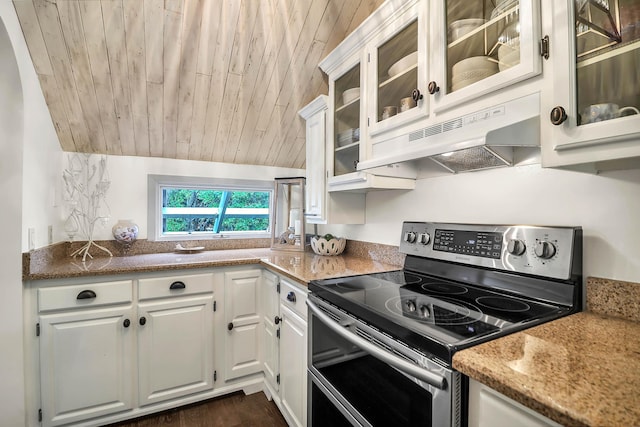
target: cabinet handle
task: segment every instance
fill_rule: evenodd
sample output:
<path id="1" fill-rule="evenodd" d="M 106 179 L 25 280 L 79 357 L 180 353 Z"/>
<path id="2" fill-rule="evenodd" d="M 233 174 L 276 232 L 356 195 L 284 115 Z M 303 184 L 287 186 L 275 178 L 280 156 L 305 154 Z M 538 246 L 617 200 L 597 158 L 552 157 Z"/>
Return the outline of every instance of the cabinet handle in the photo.
<path id="1" fill-rule="evenodd" d="M 183 282 L 179 281 L 175 281 L 177 282 L 173 282 L 170 286 L 170 290 L 186 289 L 186 285 Z"/>
<path id="2" fill-rule="evenodd" d="M 123 322 L 123 326 L 126 328 L 128 328 L 130 325 L 130 321 L 129 319 L 125 319 Z"/>
<path id="3" fill-rule="evenodd" d="M 227 328 L 230 332 L 232 330 L 234 326 L 232 322 L 229 322 L 227 326 Z"/>
<path id="4" fill-rule="evenodd" d="M 294 303 L 296 302 L 296 296 L 294 292 L 292 291 L 290 291 L 287 295 L 286 299 L 291 302 Z"/>
<path id="5" fill-rule="evenodd" d="M 432 81 L 428 83 L 428 92 L 432 95 L 436 94 L 440 89 L 436 82 L 434 81 Z"/>
<path id="6" fill-rule="evenodd" d="M 418 101 L 423 99 L 423 95 L 420 93 L 419 89 L 414 89 L 412 92 L 412 99 L 417 103 Z"/>
<path id="7" fill-rule="evenodd" d="M 139 324 L 143 326 L 146 324 L 146 319 L 144 316 L 139 319 Z"/>
<path id="8" fill-rule="evenodd" d="M 282 318 L 277 316 L 275 316 L 274 321 L 274 322 L 276 325 L 280 323 L 282 320 Z"/>
<path id="9" fill-rule="evenodd" d="M 83 290 L 77 295 L 77 299 L 79 300 L 86 299 L 92 299 L 97 297 L 96 293 L 94 291 L 90 290 Z"/>
<path id="10" fill-rule="evenodd" d="M 567 115 L 565 109 L 561 106 L 556 106 L 551 110 L 550 117 L 551 123 L 556 126 L 562 124 L 567 119 Z"/>

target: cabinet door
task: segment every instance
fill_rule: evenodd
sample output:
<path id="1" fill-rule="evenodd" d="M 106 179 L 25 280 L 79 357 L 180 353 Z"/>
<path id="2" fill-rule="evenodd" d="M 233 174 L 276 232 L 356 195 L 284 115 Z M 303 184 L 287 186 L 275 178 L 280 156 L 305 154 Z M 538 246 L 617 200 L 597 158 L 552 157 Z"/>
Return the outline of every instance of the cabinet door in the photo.
<path id="1" fill-rule="evenodd" d="M 306 120 L 306 155 L 307 163 L 306 186 L 306 208 L 305 217 L 320 221 L 325 220 L 326 199 L 326 174 L 325 161 L 326 139 L 326 103 L 324 108 L 322 108 Z"/>
<path id="2" fill-rule="evenodd" d="M 434 112 L 438 113 L 540 74 L 542 70 L 539 42 L 541 38 L 541 28 L 539 0 L 447 0 L 432 2 L 432 16 L 439 17 L 431 21 L 436 25 L 430 30 L 432 51 L 431 79 L 440 89 L 434 96 Z"/>
<path id="3" fill-rule="evenodd" d="M 213 294 L 204 296 L 162 300 L 139 304 L 137 321 L 138 339 L 139 402 L 141 406 L 155 403 L 198 392 L 213 389 Z"/>
<path id="4" fill-rule="evenodd" d="M 225 344 L 225 359 L 226 381 L 262 371 L 262 365 L 260 361 L 260 320 L 258 300 L 258 293 L 262 275 L 262 270 L 258 269 L 247 270 L 225 273 L 225 314 L 227 326 Z"/>
<path id="5" fill-rule="evenodd" d="M 547 92 L 543 98 L 542 130 L 543 166 L 557 166 L 587 163 L 607 162 L 616 169 L 617 161 L 623 167 L 637 167 L 639 163 L 637 158 L 627 162 L 623 160 L 640 156 L 640 146 L 637 142 L 640 137 L 640 80 L 637 73 L 640 68 L 640 0 L 617 0 L 585 1 L 562 0 L 550 3 L 548 20 L 553 30 L 550 61 L 552 68 L 552 78 Z"/>
<path id="6" fill-rule="evenodd" d="M 131 306 L 116 308 L 84 310 L 40 316 L 41 333 L 40 338 L 40 365 L 43 426 L 55 426 L 132 409 L 133 405 L 133 338 L 134 320 Z"/>
<path id="7" fill-rule="evenodd" d="M 367 88 L 368 92 L 367 103 L 367 132 L 370 137 L 389 131 L 407 123 L 427 117 L 429 110 L 429 97 L 425 95 L 427 91 L 428 65 L 429 53 L 427 27 L 427 2 L 422 0 L 413 0 L 403 5 L 406 9 L 403 13 L 386 26 L 379 36 L 367 49 Z M 412 99 L 415 93 L 416 100 Z"/>
<path id="8" fill-rule="evenodd" d="M 278 288 L 279 284 L 279 279 L 277 275 L 265 271 L 263 274 L 262 283 L 260 288 L 261 300 L 261 313 L 263 330 L 262 335 L 263 341 L 262 345 L 263 353 L 262 362 L 265 379 L 273 391 L 278 391 L 277 375 L 279 368 L 279 338 L 280 320 Z"/>
<path id="9" fill-rule="evenodd" d="M 287 307 L 281 304 L 281 315 L 282 319 L 280 348 L 281 354 L 280 389 L 281 403 L 285 413 L 285 417 L 290 425 L 299 426 L 306 426 L 307 388 L 307 322 Z"/>

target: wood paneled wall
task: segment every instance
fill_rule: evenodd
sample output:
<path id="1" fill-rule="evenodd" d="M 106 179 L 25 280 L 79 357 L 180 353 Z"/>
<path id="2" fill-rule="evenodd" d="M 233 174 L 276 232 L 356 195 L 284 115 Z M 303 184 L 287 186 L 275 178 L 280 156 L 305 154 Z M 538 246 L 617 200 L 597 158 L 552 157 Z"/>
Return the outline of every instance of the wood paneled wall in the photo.
<path id="1" fill-rule="evenodd" d="M 327 81 L 316 65 L 370 14 L 383 0 L 14 0 L 14 4 L 62 149 L 66 151 L 160 157 L 301 168 L 305 165 L 305 123 L 296 112 L 321 93 L 327 93 Z"/>

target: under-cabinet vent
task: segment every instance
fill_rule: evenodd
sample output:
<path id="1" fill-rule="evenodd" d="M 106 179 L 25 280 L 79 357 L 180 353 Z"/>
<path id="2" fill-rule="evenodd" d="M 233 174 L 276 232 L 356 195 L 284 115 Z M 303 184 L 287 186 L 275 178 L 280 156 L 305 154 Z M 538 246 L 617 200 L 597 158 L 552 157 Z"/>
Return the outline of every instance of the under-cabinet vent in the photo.
<path id="1" fill-rule="evenodd" d="M 423 138 L 424 136 L 424 129 L 420 129 L 420 130 L 412 132 L 409 135 L 409 141 L 412 142 Z"/>
<path id="2" fill-rule="evenodd" d="M 435 135 L 442 133 L 442 125 L 440 124 L 436 124 L 438 125 L 433 125 L 424 129 L 424 136 L 427 137 Z"/>
<path id="3" fill-rule="evenodd" d="M 447 132 L 453 130 L 461 128 L 463 124 L 462 119 L 463 118 L 457 118 L 444 123 L 443 124 L 443 132 Z"/>

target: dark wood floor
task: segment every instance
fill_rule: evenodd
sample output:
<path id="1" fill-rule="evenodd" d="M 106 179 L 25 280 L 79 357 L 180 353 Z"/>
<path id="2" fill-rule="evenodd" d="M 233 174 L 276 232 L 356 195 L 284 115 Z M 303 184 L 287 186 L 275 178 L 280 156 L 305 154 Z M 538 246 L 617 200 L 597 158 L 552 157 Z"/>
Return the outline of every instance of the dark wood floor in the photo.
<path id="1" fill-rule="evenodd" d="M 239 392 L 230 395 L 205 401 L 152 415 L 110 425 L 109 427 L 231 427 L 286 427 L 287 424 L 273 401 L 268 401 L 265 395 L 261 392 L 249 395 Z"/>

